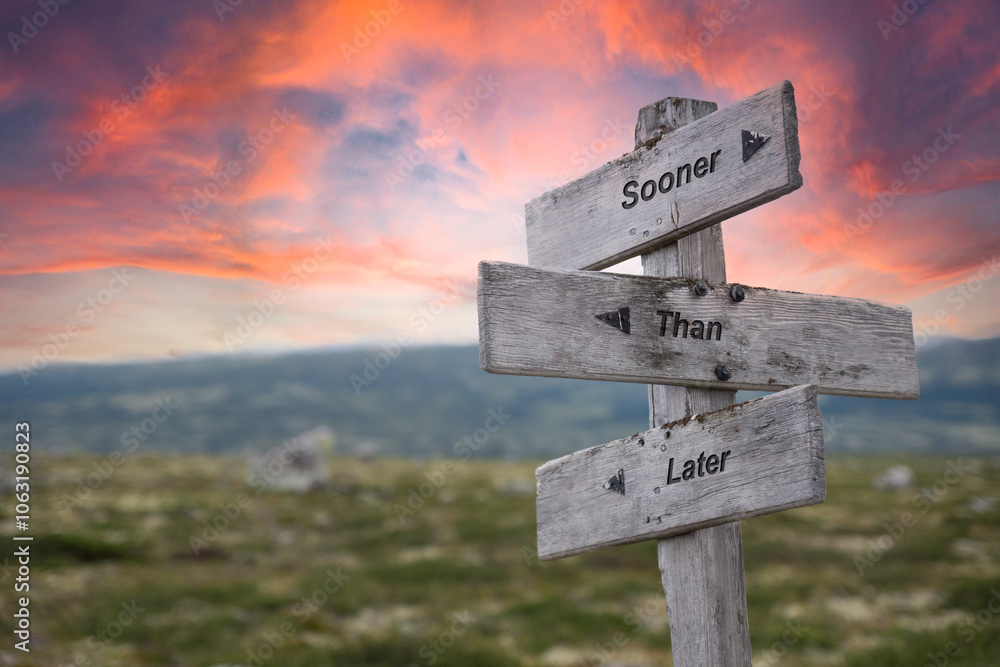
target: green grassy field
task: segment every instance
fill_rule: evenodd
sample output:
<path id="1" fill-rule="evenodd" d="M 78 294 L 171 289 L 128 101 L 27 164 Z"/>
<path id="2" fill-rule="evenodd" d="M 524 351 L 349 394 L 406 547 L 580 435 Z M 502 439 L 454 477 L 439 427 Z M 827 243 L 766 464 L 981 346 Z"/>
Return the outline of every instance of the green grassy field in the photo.
<path id="1" fill-rule="evenodd" d="M 546 564 L 535 559 L 533 463 L 469 462 L 424 461 L 331 459 L 332 480 L 326 490 L 305 494 L 275 493 L 245 484 L 246 464 L 235 458 L 136 456 L 119 464 L 91 490 L 79 486 L 103 459 L 95 456 L 36 458 L 33 463 L 31 593 L 32 653 L 13 652 L 13 495 L 0 496 L 4 566 L 0 579 L 0 665 L 280 665 L 285 666 L 534 665 L 671 665 L 669 633 L 653 543 L 622 547 Z M 977 498 L 1000 497 L 1000 473 L 985 461 L 963 458 L 957 473 L 945 458 L 907 457 L 926 493 L 873 491 L 870 481 L 895 459 L 838 456 L 829 459 L 827 503 L 743 522 L 749 615 L 755 665 L 921 666 L 927 664 L 1000 665 L 1000 612 L 1000 585 L 1000 510 Z"/>

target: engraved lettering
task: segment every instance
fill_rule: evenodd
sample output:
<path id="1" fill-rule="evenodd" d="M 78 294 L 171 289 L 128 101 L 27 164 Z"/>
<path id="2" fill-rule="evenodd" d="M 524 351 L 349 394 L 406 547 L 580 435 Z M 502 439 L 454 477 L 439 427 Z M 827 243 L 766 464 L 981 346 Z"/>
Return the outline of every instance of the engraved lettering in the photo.
<path id="1" fill-rule="evenodd" d="M 721 322 L 711 322 L 711 321 L 707 323 L 706 334 L 706 338 L 711 341 L 713 328 L 715 329 L 716 333 L 716 341 L 721 340 L 722 324 Z"/>
<path id="2" fill-rule="evenodd" d="M 634 190 L 638 186 L 638 182 L 633 180 L 628 182 L 623 189 L 623 194 L 632 200 L 629 202 L 622 202 L 622 207 L 625 209 L 629 209 L 635 206 L 638 202 L 639 198 Z"/>
<path id="3" fill-rule="evenodd" d="M 674 474 L 675 459 L 671 458 L 668 463 L 667 485 L 674 484 L 684 481 L 724 472 L 726 462 L 732 451 L 728 450 L 719 455 L 713 454 L 707 456 L 704 451 L 695 459 L 689 459 L 683 463 L 683 469 L 679 476 Z"/>
<path id="4" fill-rule="evenodd" d="M 661 338 L 666 334 L 667 321 L 669 317 L 673 316 L 673 311 L 659 311 L 659 310 L 655 312 L 662 316 L 661 322 L 660 333 Z"/>
<path id="5" fill-rule="evenodd" d="M 673 472 L 674 458 L 670 458 L 668 465 L 668 477 L 667 484 L 675 483 L 681 481 L 680 477 L 674 477 Z"/>
<path id="6" fill-rule="evenodd" d="M 658 178 L 644 181 L 640 188 L 639 181 L 635 180 L 628 181 L 623 188 L 622 193 L 627 199 L 620 203 L 625 210 L 634 208 L 640 201 L 651 201 L 657 193 L 665 194 L 686 184 L 691 182 L 692 178 L 702 178 L 716 171 L 717 161 L 723 150 L 719 149 L 706 156 L 698 157 L 693 163 L 687 163 L 664 171 Z"/>
<path id="7" fill-rule="evenodd" d="M 687 320 L 680 317 L 680 313 L 676 312 L 674 316 L 673 335 L 676 338 L 678 335 L 679 328 L 682 323 L 684 327 L 683 332 L 683 338 L 687 338 L 688 334 L 688 330 L 689 324 Z"/>
<path id="8" fill-rule="evenodd" d="M 656 314 L 661 316 L 661 320 L 659 333 L 660 337 L 666 337 L 669 325 L 673 337 L 689 338 L 700 340 L 712 340 L 714 332 L 716 342 L 720 341 L 723 327 L 722 323 L 717 321 L 703 321 L 699 319 L 688 320 L 682 317 L 680 311 L 669 311 L 657 310 Z"/>
<path id="9" fill-rule="evenodd" d="M 686 170 L 686 183 L 690 183 L 691 179 L 692 169 L 691 164 L 686 164 L 682 166 L 677 168 L 676 184 L 678 188 L 683 184 L 681 180 L 683 171 Z"/>
<path id="10" fill-rule="evenodd" d="M 656 193 L 657 187 L 656 181 L 650 180 L 643 183 L 640 193 L 641 197 L 643 201 L 647 201 L 653 198 Z M 646 193 L 648 188 L 648 194 Z"/>
<path id="11" fill-rule="evenodd" d="M 673 188 L 674 180 L 673 171 L 668 171 L 663 174 L 659 179 L 658 188 L 661 193 L 667 193 Z M 664 186 L 664 180 L 667 180 L 667 184 L 668 185 Z"/>

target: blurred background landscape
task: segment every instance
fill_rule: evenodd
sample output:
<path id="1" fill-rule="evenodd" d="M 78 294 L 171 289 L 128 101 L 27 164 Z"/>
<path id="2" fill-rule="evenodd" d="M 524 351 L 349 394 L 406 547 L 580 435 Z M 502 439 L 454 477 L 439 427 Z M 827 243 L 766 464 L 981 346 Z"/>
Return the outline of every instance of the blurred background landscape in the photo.
<path id="1" fill-rule="evenodd" d="M 404 347 L 394 360 L 381 350 L 316 351 L 267 356 L 241 355 L 150 363 L 51 366 L 30 378 L 27 387 L 18 374 L 0 376 L 0 418 L 5 423 L 31 419 L 36 436 L 49 452 L 106 452 L 124 448 L 122 437 L 151 414 L 160 400 L 180 406 L 137 445 L 136 451 L 209 454 L 261 453 L 311 428 L 326 427 L 334 433 L 338 454 L 407 458 L 465 455 L 466 448 L 454 446 L 484 423 L 489 409 L 500 409 L 511 418 L 484 445 L 469 453 L 479 458 L 547 459 L 648 429 L 646 385 L 486 374 L 479 367 L 477 346 Z M 1000 453 L 1000 338 L 978 341 L 944 339 L 918 350 L 921 395 L 917 402 L 820 396 L 828 452 Z M 739 391 L 739 401 L 759 394 Z"/>
<path id="2" fill-rule="evenodd" d="M 0 377 L 1 422 L 31 420 L 33 441 L 32 654 L 0 650 L 0 665 L 283 665 L 296 666 L 527 665 L 569 667 L 670 665 L 669 630 L 653 542 L 542 564 L 535 555 L 534 468 L 549 458 L 646 429 L 645 385 L 486 375 L 480 370 L 475 346 L 406 348 L 358 392 L 351 381 L 381 350 L 329 351 L 132 364 L 52 366 L 25 385 L 17 374 Z M 941 340 L 920 350 L 921 398 L 914 402 L 821 397 L 828 451 L 826 503 L 742 522 L 754 665 L 920 666 L 949 647 L 958 647 L 949 665 L 1000 665 L 1000 660 L 1000 582 L 1000 360 L 1000 339 L 981 341 Z M 0 571 L 0 631 L 11 637 L 15 562 L 6 556 Z M 291 479 L 276 453 L 305 446 L 304 478 Z M 13 535 L 12 498 L 6 485 L 0 515 L 3 538 Z M 482 429 L 490 411 L 504 422 L 495 433 Z"/>

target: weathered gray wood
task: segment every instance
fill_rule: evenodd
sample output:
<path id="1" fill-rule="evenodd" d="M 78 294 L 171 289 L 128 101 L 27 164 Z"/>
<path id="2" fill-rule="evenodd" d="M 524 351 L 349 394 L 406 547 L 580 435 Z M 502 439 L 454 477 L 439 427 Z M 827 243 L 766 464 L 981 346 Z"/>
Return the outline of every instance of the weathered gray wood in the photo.
<path id="1" fill-rule="evenodd" d="M 743 536 L 739 520 L 657 541 L 657 553 L 670 622 L 670 649 L 675 667 L 699 667 L 703 665 L 727 665 L 750 667 L 751 657 L 746 585 L 743 574 Z M 642 269 L 647 276 L 697 278 L 718 283 L 726 283 L 726 256 L 722 241 L 722 225 L 713 225 L 642 256 Z M 655 429 L 670 421 L 726 407 L 736 402 L 736 391 L 688 388 L 652 383 L 649 387 L 649 428 Z M 671 98 L 640 109 L 635 138 L 636 148 L 656 136 L 650 129 L 656 124 L 658 131 L 667 132 L 712 111 L 710 102 Z M 650 119 L 646 113 L 653 106 L 658 118 Z M 674 112 L 675 108 L 691 112 L 680 115 Z"/>
<path id="2" fill-rule="evenodd" d="M 705 527 L 821 502 L 825 497 L 824 457 L 822 423 L 814 385 L 791 389 L 664 426 L 550 461 L 537 469 L 538 556 L 548 560 L 613 546 L 682 534 Z M 623 470 L 624 494 L 605 487 L 609 479 Z"/>
<path id="3" fill-rule="evenodd" d="M 698 667 L 709 664 L 751 667 L 751 656 L 742 549 L 741 524 L 737 521 L 658 541 L 658 560 L 670 623 L 672 656 L 675 667 Z M 726 282 L 725 257 L 721 224 L 716 224 L 641 256 L 644 272 L 647 276 L 699 278 L 718 283 Z M 702 389 L 667 385 L 649 385 L 649 428 L 654 429 L 668 422 L 732 405 L 735 401 L 735 391 Z M 640 110 L 636 131 L 636 147 L 657 136 L 654 132 L 668 132 L 716 109 L 714 103 L 671 98 Z M 648 118 L 651 106 L 656 117 Z M 674 113 L 679 109 L 690 112 L 683 114 Z"/>
<path id="4" fill-rule="evenodd" d="M 750 667 L 751 660 L 740 523 L 734 522 L 658 541 L 658 558 L 665 595 L 672 640 L 671 649 L 674 667 L 700 667 L 706 665 L 722 665 L 738 667 Z"/>
<path id="5" fill-rule="evenodd" d="M 583 271 L 552 270 L 498 262 L 480 263 L 479 301 L 481 365 L 487 372 L 680 385 L 708 388 L 776 390 L 802 384 L 817 384 L 822 393 L 902 399 L 917 398 L 919 391 L 910 309 L 856 299 L 744 287 L 745 300 L 733 301 L 729 284 L 708 283 L 708 294 L 697 295 L 693 279 L 663 278 Z M 603 322 L 595 316 L 626 307 L 630 310 L 630 334 Z M 719 364 L 728 367 L 732 377 L 724 382 L 715 373 Z"/>
<path id="6" fill-rule="evenodd" d="M 652 138 L 636 150 L 571 183 L 537 197 L 526 205 L 526 231 L 530 265 L 580 269 L 600 269 L 673 241 L 799 188 L 802 183 L 793 86 L 786 81 L 673 131 L 659 139 Z M 675 103 L 680 107 L 669 122 L 676 122 L 705 111 L 688 101 L 663 103 L 662 114 L 654 109 L 641 118 L 637 132 L 644 132 Z M 637 196 L 635 206 L 624 208 L 634 200 L 623 192 L 627 183 L 635 181 L 637 194 L 648 180 L 659 184 L 662 175 L 673 173 L 647 202 Z M 762 133 L 770 138 L 745 162 L 742 153 L 742 130 Z M 698 170 L 698 158 L 706 158 L 702 176 L 689 175 L 684 164 Z"/>
<path id="7" fill-rule="evenodd" d="M 646 106 L 639 110 L 635 132 L 635 145 L 637 149 L 647 142 L 658 140 L 666 134 L 680 127 L 694 122 L 718 110 L 718 105 L 714 102 L 684 98 L 670 97 Z"/>
<path id="8" fill-rule="evenodd" d="M 737 521 L 658 540 L 658 558 L 670 624 L 673 664 L 677 667 L 716 665 L 750 666 L 751 658 L 742 548 L 741 524 Z M 642 257 L 646 275 L 672 275 L 701 276 L 710 280 L 725 281 L 724 253 L 720 225 L 715 225 Z M 656 428 L 670 421 L 726 407 L 734 403 L 735 391 L 702 389 L 668 385 L 649 385 L 650 428 Z"/>

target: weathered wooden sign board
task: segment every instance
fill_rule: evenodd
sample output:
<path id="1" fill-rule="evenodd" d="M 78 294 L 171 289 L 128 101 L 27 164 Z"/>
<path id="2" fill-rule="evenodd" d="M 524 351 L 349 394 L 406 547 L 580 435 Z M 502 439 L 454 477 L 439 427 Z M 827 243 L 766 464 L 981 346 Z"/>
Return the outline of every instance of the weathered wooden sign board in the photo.
<path id="1" fill-rule="evenodd" d="M 797 189 L 802 183 L 793 86 L 786 81 L 673 131 L 657 142 L 651 142 L 571 183 L 539 196 L 526 206 L 526 227 L 529 264 L 541 266 L 577 269 L 600 269 L 668 243 Z"/>
<path id="2" fill-rule="evenodd" d="M 802 384 L 817 384 L 821 393 L 913 400 L 919 393 L 911 312 L 906 308 L 850 298 L 806 294 L 693 280 L 580 271 L 550 270 L 498 262 L 482 262 L 479 268 L 480 357 L 482 369 L 495 373 L 682 385 L 697 387 L 772 391 Z"/>
<path id="3" fill-rule="evenodd" d="M 822 502 L 826 494 L 822 421 L 815 386 L 802 386 L 670 424 L 616 441 L 581 451 L 543 464 L 537 471 L 537 509 L 538 557 L 546 561 L 602 548 L 667 537 L 715 525 Z"/>

